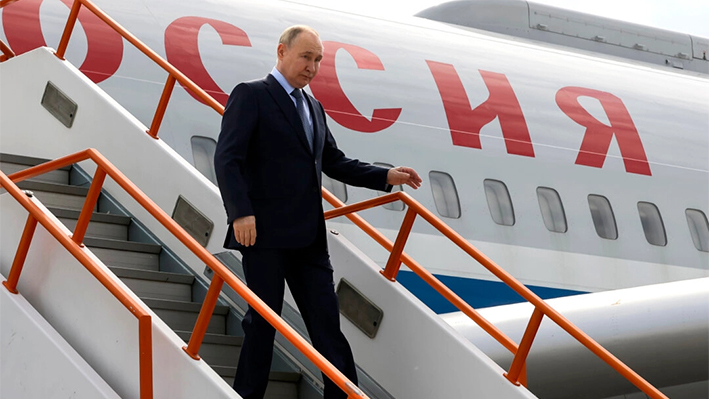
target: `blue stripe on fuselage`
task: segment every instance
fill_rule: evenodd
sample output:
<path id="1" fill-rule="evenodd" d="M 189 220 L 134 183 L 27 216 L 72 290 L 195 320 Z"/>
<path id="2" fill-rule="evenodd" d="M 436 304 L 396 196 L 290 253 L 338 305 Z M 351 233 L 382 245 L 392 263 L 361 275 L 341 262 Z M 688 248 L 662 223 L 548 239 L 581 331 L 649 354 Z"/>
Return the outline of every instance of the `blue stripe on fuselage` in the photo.
<path id="1" fill-rule="evenodd" d="M 517 303 L 525 301 L 521 297 L 505 284 L 500 282 L 441 275 L 435 275 L 438 279 L 474 308 L 482 308 Z M 435 312 L 439 314 L 458 311 L 458 309 L 411 271 L 399 271 L 397 278 L 399 282 Z M 581 291 L 535 286 L 526 286 L 532 291 L 543 299 L 548 299 L 586 293 Z"/>

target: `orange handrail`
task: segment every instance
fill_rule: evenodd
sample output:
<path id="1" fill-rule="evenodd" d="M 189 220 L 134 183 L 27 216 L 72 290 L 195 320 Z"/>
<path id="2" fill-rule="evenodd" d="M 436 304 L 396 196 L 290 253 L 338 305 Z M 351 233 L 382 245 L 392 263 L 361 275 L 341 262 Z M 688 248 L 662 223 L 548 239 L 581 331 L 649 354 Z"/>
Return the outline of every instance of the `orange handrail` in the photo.
<path id="1" fill-rule="evenodd" d="M 157 139 L 160 126 L 168 105 L 176 81 L 189 90 L 220 115 L 224 113 L 224 107 L 216 100 L 175 67 L 146 45 L 89 0 L 74 0 L 63 34 L 56 52 L 56 56 L 63 60 L 81 6 L 84 6 L 118 33 L 124 38 L 166 71 L 168 75 L 160 101 L 157 108 L 150 128 L 147 133 Z"/>
<path id="2" fill-rule="evenodd" d="M 327 219 L 345 215 L 369 235 L 391 252 L 386 267 L 381 273 L 390 280 L 394 281 L 402 261 L 413 271 L 424 278 L 430 285 L 433 280 L 435 288 L 450 301 L 467 314 L 476 314 L 469 305 L 459 303 L 460 298 L 446 287 L 439 290 L 438 284 L 442 284 L 407 255 L 402 252 L 416 215 L 420 216 L 465 252 L 472 257 L 526 300 L 534 305 L 535 309 L 519 346 L 514 352 L 515 356 L 509 371 L 504 376 L 513 383 L 518 384 L 531 344 L 544 316 L 549 318 L 646 394 L 654 399 L 668 399 L 666 396 L 578 328 L 525 286 L 486 256 L 422 205 L 407 194 L 401 191 L 346 206 L 332 194 L 323 189 L 323 196 L 335 209 L 324 212 Z M 396 241 L 393 246 L 389 240 L 360 217 L 352 213 L 400 200 L 409 206 Z M 496 332 L 493 336 L 510 350 L 509 344 L 502 333 Z M 490 333 L 488 321 L 484 321 L 481 326 Z M 479 318 L 470 316 L 480 325 Z"/>
<path id="3" fill-rule="evenodd" d="M 515 355 L 510 372 L 505 376 L 515 384 L 520 378 L 525 384 L 525 358 L 542 317 L 547 316 L 652 398 L 666 398 L 665 396 L 550 307 L 545 302 L 471 245 L 420 204 L 404 193 L 395 193 L 357 204 L 346 206 L 324 188 L 323 197 L 338 209 L 326 212 L 326 219 L 345 215 L 381 245 L 392 252 L 383 274 L 390 280 L 394 280 L 401 262 L 407 266 Z M 431 274 L 402 251 L 416 215 L 420 215 L 452 241 L 536 307 L 520 346 L 506 336 Z M 224 107 L 176 68 L 139 40 L 89 0 L 75 0 L 56 54 L 62 60 L 82 4 L 152 60 L 168 72 L 168 77 L 150 129 L 146 132 L 156 139 L 158 131 L 176 81 L 192 92 L 214 110 L 223 115 Z M 408 213 L 397 238 L 397 243 L 393 244 L 358 215 L 350 213 L 397 200 L 405 201 L 415 213 Z M 194 332 L 204 329 L 200 335 L 194 333 L 185 351 L 193 357 L 198 358 L 197 353 L 210 315 L 202 315 L 208 309 L 211 316 L 216 300 L 212 296 L 208 302 L 206 298 Z M 215 274 L 209 290 L 217 295 L 225 281 L 231 286 L 231 277 L 225 278 L 215 268 Z M 348 380 L 344 388 L 337 379 L 332 379 L 344 390 L 354 396 L 356 388 Z M 0 0 L 0 8 L 13 2 L 18 0 Z M 222 263 L 216 262 L 218 269 L 222 270 Z M 256 297 L 260 305 L 266 306 Z M 206 305 L 213 300 L 210 308 Z M 270 323 L 271 318 L 264 316 Z M 163 224 L 163 220 L 154 215 Z M 531 337 L 526 343 L 525 337 Z"/>
<path id="4" fill-rule="evenodd" d="M 272 310 L 227 268 L 212 255 L 149 198 L 112 164 L 95 149 L 89 149 L 17 172 L 9 176 L 12 182 L 18 182 L 59 168 L 90 159 L 97 165 L 96 173 L 76 226 L 73 239 L 59 233 L 64 241 L 72 242 L 72 248 L 78 248 L 79 237 L 85 230 L 90 218 L 90 213 L 98 196 L 90 193 L 100 191 L 105 175 L 109 176 L 125 191 L 215 273 L 204 301 L 188 345 L 183 348 L 192 358 L 199 359 L 198 351 L 201 344 L 223 283 L 227 283 L 235 291 L 255 310 L 260 314 L 337 385 L 352 398 L 367 399 L 366 395 L 361 391 Z M 15 186 L 9 181 L 2 180 L 2 185 Z M 16 272 L 10 273 L 19 277 L 20 265 Z"/>
<path id="5" fill-rule="evenodd" d="M 0 3 L 0 8 L 2 8 L 19 0 L 1 0 Z"/>
<path id="6" fill-rule="evenodd" d="M 403 248 L 401 246 L 400 259 L 405 264 L 415 273 L 461 311 L 473 320 L 501 344 L 513 353 L 517 353 L 518 345 L 488 321 L 461 298 L 407 254 L 403 252 Z M 355 212 L 396 201 L 391 199 L 390 195 L 378 197 L 347 206 L 327 190 L 323 188 L 323 198 L 336 208 L 325 212 L 325 220 L 341 216 L 346 216 L 371 237 L 387 250 L 393 252 L 394 244 Z M 387 276 L 392 282 L 395 278 Z"/>
<path id="7" fill-rule="evenodd" d="M 63 246 L 105 287 L 138 319 L 139 326 L 139 361 L 140 399 L 153 399 L 152 323 L 150 313 L 117 284 L 110 275 L 85 253 L 81 246 L 64 233 L 61 228 L 16 186 L 8 176 L 0 171 L 0 185 L 8 191 L 29 213 L 27 221 L 7 280 L 2 283 L 12 294 L 18 294 L 17 285 L 30 245 L 38 221 Z"/>
<path id="8" fill-rule="evenodd" d="M 0 55 L 0 62 L 3 62 L 11 58 L 15 57 L 15 53 L 1 40 L 0 41 L 0 52 L 2 52 L 2 55 Z"/>

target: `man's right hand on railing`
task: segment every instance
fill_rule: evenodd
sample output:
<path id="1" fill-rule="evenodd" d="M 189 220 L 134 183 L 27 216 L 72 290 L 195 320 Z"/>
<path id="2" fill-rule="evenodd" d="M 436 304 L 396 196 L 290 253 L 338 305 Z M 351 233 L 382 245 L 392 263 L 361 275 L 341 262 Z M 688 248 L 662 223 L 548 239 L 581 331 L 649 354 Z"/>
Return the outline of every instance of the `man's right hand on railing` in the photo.
<path id="1" fill-rule="evenodd" d="M 389 169 L 387 176 L 387 184 L 394 186 L 406 184 L 412 188 L 417 189 L 421 186 L 422 180 L 418 173 L 414 169 L 409 167 L 400 166 L 393 168 Z"/>
<path id="2" fill-rule="evenodd" d="M 255 216 L 244 216 L 233 221 L 233 225 L 234 233 L 235 238 L 238 243 L 246 247 L 251 246 L 255 244 L 256 237 L 256 233 Z"/>

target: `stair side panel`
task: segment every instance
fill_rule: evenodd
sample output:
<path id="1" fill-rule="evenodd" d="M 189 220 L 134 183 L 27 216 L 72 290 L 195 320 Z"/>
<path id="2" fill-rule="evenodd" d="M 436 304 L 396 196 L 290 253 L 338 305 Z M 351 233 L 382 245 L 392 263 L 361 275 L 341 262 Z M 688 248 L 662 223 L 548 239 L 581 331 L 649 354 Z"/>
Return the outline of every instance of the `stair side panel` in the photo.
<path id="1" fill-rule="evenodd" d="M 381 268 L 347 240 L 343 235 L 330 231 L 328 238 L 331 259 L 335 272 L 335 285 L 344 278 L 384 312 L 376 337 L 371 339 L 347 319 L 341 316 L 342 329 L 351 344 L 357 364 L 367 373 L 377 377 L 377 382 L 395 398 L 537 398 L 534 394 L 522 386 L 515 386 L 502 375 L 506 372 L 486 355 L 446 323 L 398 282 L 391 282 L 380 273 Z"/>
<path id="2" fill-rule="evenodd" d="M 18 286 L 19 290 L 28 301 L 88 364 L 122 397 L 128 398 L 139 397 L 138 350 L 138 321 L 116 298 L 57 242 L 42 226 L 38 224 Z M 191 359 L 182 349 L 184 342 L 144 305 L 153 316 L 153 369 L 155 398 L 191 398 L 198 397 L 221 398 L 238 398 L 237 394 L 213 371 L 204 362 Z M 27 215 L 27 213 L 8 193 L 0 197 L 0 238 L 0 273 L 8 275 Z M 127 291 L 127 287 L 86 248 L 86 252 L 111 275 L 116 283 Z M 35 199 L 35 203 L 48 214 L 46 208 Z M 138 297 L 128 292 L 139 303 L 143 303 Z"/>
<path id="3" fill-rule="evenodd" d="M 77 399 L 120 399 L 120 397 L 32 306 L 22 295 L 14 295 L 1 286 L 0 291 L 0 345 L 2 352 L 0 359 L 0 397 L 9 398 L 36 398 L 55 399 L 71 397 Z M 4 276 L 0 275 L 0 279 L 5 280 Z"/>

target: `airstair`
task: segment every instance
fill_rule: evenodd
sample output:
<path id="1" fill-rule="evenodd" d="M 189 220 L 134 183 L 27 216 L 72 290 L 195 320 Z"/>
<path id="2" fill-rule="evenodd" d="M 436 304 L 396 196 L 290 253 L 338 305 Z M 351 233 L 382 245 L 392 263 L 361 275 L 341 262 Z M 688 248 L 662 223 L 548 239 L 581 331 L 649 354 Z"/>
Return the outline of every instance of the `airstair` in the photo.
<path id="1" fill-rule="evenodd" d="M 3 291 L 1 305 L 48 330 L 37 342 L 60 349 L 62 355 L 47 360 L 33 354 L 30 342 L 15 336 L 17 320 L 0 315 L 3 348 L 13 348 L 13 357 L 4 356 L 0 387 L 2 396 L 23 397 L 23 390 L 53 389 L 29 370 L 52 370 L 68 377 L 63 383 L 78 397 L 238 398 L 229 386 L 240 348 L 240 317 L 248 303 L 269 314 L 235 276 L 239 274 L 238 257 L 221 249 L 225 216 L 217 188 L 156 136 L 172 89 L 177 80 L 219 111 L 219 105 L 166 62 L 160 63 L 170 74 L 151 129 L 147 129 L 62 57 L 71 29 L 67 30 L 57 52 L 43 47 L 1 63 L 0 144 L 3 187 L 10 192 L 0 193 L 0 272 L 6 279 L 3 289 L 19 295 L 12 299 Z M 284 315 L 287 323 L 273 315 L 267 317 L 283 335 L 278 337 L 268 397 L 309 399 L 319 397 L 321 369 L 353 398 L 535 398 L 525 387 L 525 360 L 543 317 L 553 321 L 652 398 L 667 398 L 610 354 L 409 197 L 401 192 L 346 206 L 324 190 L 324 197 L 337 208 L 326 213 L 326 219 L 346 215 L 392 253 L 384 271 L 337 232 L 329 231 L 328 240 L 341 302 L 343 330 L 353 346 L 362 390 L 352 386 L 295 333 L 304 331 L 289 297 Z M 406 238 L 416 216 L 426 220 L 534 305 L 533 315 L 519 344 L 510 340 L 403 252 Z M 515 355 L 509 370 L 504 370 L 393 280 L 402 262 L 445 296 Z M 397 242 L 387 240 L 353 212 L 398 200 L 404 201 L 408 207 Z M 83 4 L 142 50 L 146 48 L 86 0 L 76 0 L 71 15 L 75 18 Z M 38 175 L 29 167 L 50 159 L 43 167 L 53 172 Z"/>
<path id="2" fill-rule="evenodd" d="M 93 213 L 83 242 L 102 262 L 184 341 L 188 343 L 207 289 L 197 282 L 195 276 L 158 241 L 103 191 Z M 78 166 L 74 165 L 18 183 L 19 187 L 37 197 L 57 219 L 71 230 L 75 228 L 90 185 L 90 179 Z M 199 354 L 227 383 L 232 384 L 242 341 L 239 322 L 243 315 L 223 304 L 217 306 L 211 319 Z M 281 356 L 277 356 L 270 379 L 266 398 L 296 399 L 301 376 L 299 370 L 290 364 Z M 0 153 L 0 171 L 9 174 L 49 161 L 30 157 Z"/>
<path id="3" fill-rule="evenodd" d="M 186 199 L 195 212 L 210 221 L 224 220 L 224 212 L 217 188 L 164 143 L 145 133 L 145 128 L 66 61 L 59 60 L 51 49 L 40 48 L 0 64 L 3 79 L 1 124 L 3 161 L 9 172 L 45 160 L 86 153 L 86 147 L 94 147 L 161 208 L 172 210 L 180 198 Z M 91 226 L 82 240 L 88 251 L 83 252 L 105 266 L 131 299 L 153 317 L 152 392 L 155 397 L 237 397 L 226 382 L 215 378 L 232 376 L 235 359 L 228 354 L 238 352 L 239 306 L 228 288 L 220 303 L 232 305 L 234 310 L 216 305 L 197 361 L 183 351 L 190 330 L 194 329 L 200 300 L 207 295 L 211 274 L 205 271 L 205 262 L 199 259 L 111 178 L 105 178 L 103 195 L 97 195 Z M 505 379 L 503 370 L 462 338 L 455 338 L 455 331 L 399 285 L 381 277 L 380 268 L 335 232 L 328 236 L 337 282 L 344 281 L 378 307 L 384 316 L 374 339 L 345 318 L 342 325 L 357 355 L 362 393 L 355 397 L 461 397 L 474 390 L 488 396 L 503 392 L 505 397 L 531 398 L 535 395 Z M 32 239 L 17 290 L 120 397 L 141 397 L 137 363 L 139 355 L 134 317 L 118 317 L 125 309 L 110 302 L 114 300 L 51 235 L 42 224 Z M 90 195 L 98 168 L 84 156 L 78 166 L 57 172 L 41 181 L 21 181 L 22 189 L 33 192 L 31 200 L 48 218 L 71 227 L 84 208 L 83 196 Z M 300 398 L 318 397 L 320 371 L 291 342 L 280 337 L 276 339 L 281 359 L 274 363 L 275 396 L 286 391 Z M 23 233 L 28 211 L 7 193 L 0 195 L 2 226 L 1 272 L 8 281 Z M 49 82 L 79 106 L 71 129 L 66 127 L 41 104 Z M 37 383 L 32 376 L 4 366 L 1 386 L 4 391 Z M 210 239 L 205 248 L 236 270 L 233 256 L 224 253 L 219 239 Z M 208 236 L 223 237 L 226 226 L 215 222 Z M 213 350 L 230 362 L 211 357 L 209 345 L 228 343 Z M 32 367 L 40 367 L 44 361 L 37 357 Z M 72 237 L 72 231 L 65 227 L 64 237 Z M 121 337 L 104 342 L 116 333 Z"/>

